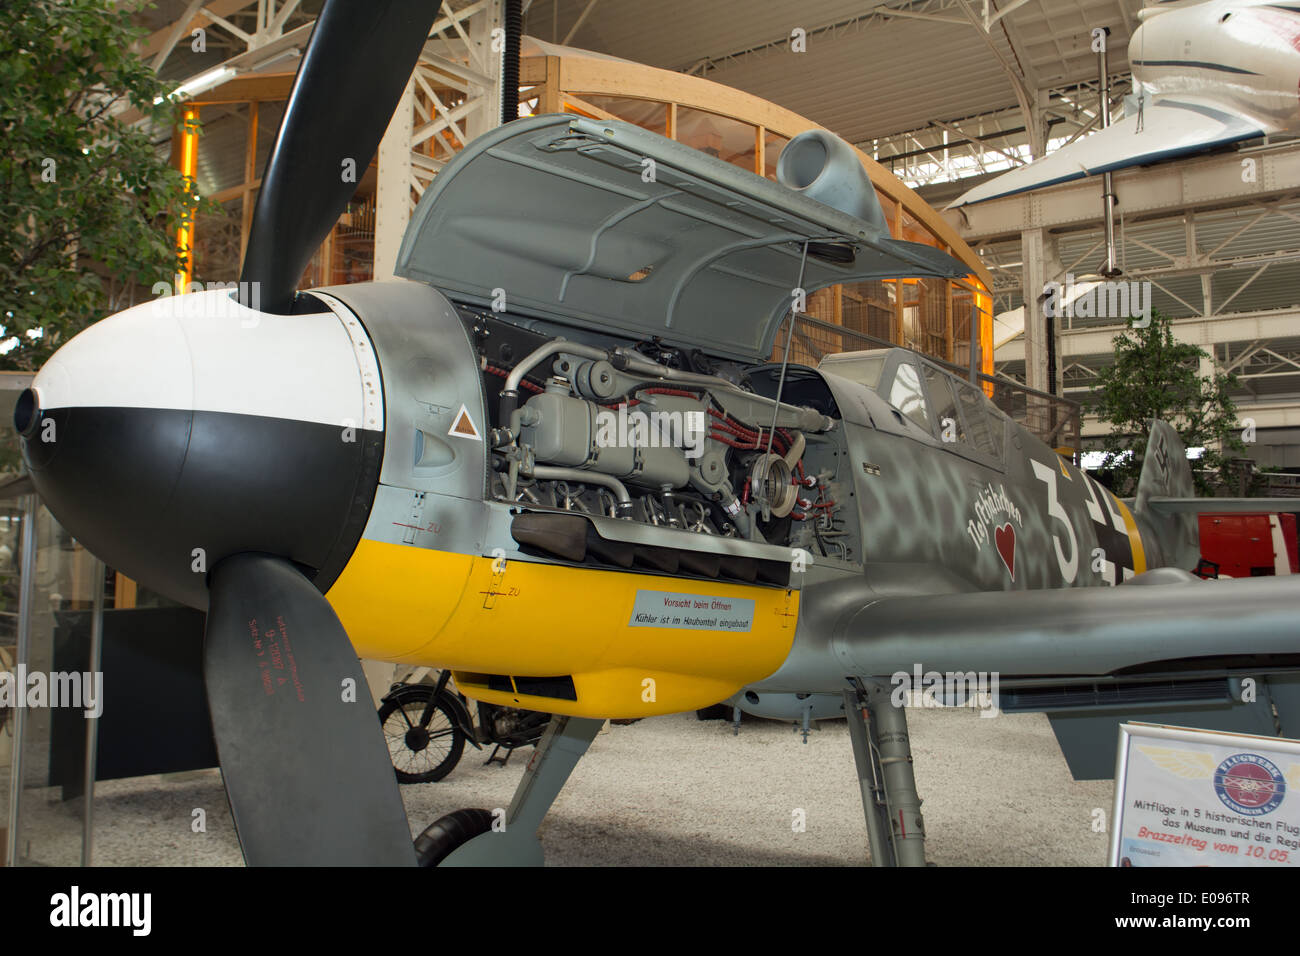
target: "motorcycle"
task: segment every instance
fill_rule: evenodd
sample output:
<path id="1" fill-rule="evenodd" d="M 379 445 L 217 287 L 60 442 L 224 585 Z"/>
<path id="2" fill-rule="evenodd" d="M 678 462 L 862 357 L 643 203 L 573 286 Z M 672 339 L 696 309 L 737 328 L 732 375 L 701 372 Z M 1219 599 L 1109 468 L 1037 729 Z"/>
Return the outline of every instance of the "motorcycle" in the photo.
<path id="1" fill-rule="evenodd" d="M 441 781 L 455 768 L 462 756 L 467 741 L 480 750 L 489 743 L 495 746 L 485 765 L 496 762 L 506 767 L 513 750 L 539 741 L 552 715 L 477 702 L 477 726 L 463 696 L 448 689 L 451 670 L 443 670 L 434 684 L 424 681 L 394 683 L 382 700 L 378 713 L 399 783 L 423 783 Z"/>

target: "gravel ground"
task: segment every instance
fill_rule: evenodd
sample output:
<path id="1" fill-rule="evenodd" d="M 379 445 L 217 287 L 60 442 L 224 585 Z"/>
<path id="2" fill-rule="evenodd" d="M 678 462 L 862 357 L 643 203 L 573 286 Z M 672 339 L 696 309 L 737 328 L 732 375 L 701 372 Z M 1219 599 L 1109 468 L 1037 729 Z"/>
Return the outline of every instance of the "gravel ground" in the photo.
<path id="1" fill-rule="evenodd" d="M 846 722 L 825 721 L 804 746 L 789 725 L 749 718 L 735 737 L 729 724 L 684 714 L 643 720 L 599 735 L 549 814 L 540 833 L 549 865 L 624 865 L 797 866 L 860 865 L 867 860 L 865 829 Z M 1101 866 L 1105 860 L 1107 835 L 1092 831 L 1094 807 L 1111 813 L 1112 781 L 1073 782 L 1044 715 L 1031 714 L 982 719 L 973 711 L 912 709 L 909 714 L 918 782 L 928 832 L 927 859 L 940 866 L 1029 865 Z M 218 772 L 205 772 L 105 782 L 97 786 L 94 862 L 99 865 L 238 865 L 242 862 Z M 518 753 L 507 768 L 482 766 L 486 755 L 469 748 L 456 769 L 442 782 L 401 788 L 414 835 L 443 813 L 466 806 L 507 807 L 531 750 Z M 53 789 L 27 791 L 28 840 L 35 860 L 57 866 L 77 863 L 81 801 L 60 804 Z M 192 833 L 193 810 L 204 810 L 207 832 Z M 795 832 L 796 810 L 802 810 L 807 829 Z"/>

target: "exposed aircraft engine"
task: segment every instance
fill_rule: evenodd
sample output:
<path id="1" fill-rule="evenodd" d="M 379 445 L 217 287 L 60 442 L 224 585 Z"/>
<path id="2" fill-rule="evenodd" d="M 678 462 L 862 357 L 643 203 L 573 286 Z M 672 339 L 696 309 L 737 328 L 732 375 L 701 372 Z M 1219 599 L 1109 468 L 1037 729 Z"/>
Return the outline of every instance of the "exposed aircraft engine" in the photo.
<path id="1" fill-rule="evenodd" d="M 750 389 L 739 366 L 716 368 L 706 360 L 654 342 L 606 349 L 554 337 L 537 345 L 507 370 L 483 358 L 484 371 L 504 384 L 492 432 L 494 496 L 544 511 L 557 510 L 784 546 L 802 539 L 800 522 L 817 518 L 833 533 L 826 507 L 829 490 L 812 459 L 808 436 L 825 436 L 836 426 L 832 418 L 814 409 L 777 401 Z M 475 329 L 481 341 L 491 335 L 483 318 Z M 834 443 L 823 437 L 819 449 Z"/>

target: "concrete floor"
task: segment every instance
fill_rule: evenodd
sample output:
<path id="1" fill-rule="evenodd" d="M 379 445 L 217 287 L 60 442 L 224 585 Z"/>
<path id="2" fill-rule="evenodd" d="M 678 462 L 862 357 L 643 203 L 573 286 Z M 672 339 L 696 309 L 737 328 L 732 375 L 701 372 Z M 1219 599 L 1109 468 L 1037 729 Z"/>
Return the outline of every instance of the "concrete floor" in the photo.
<path id="1" fill-rule="evenodd" d="M 643 865 L 792 866 L 859 865 L 867 860 L 865 829 L 846 723 L 826 721 L 804 746 L 789 725 L 749 719 L 735 738 L 729 724 L 684 714 L 649 719 L 600 734 L 561 795 L 540 832 L 549 865 Z M 919 791 L 924 800 L 928 860 L 940 866 L 1035 865 L 1099 866 L 1105 862 L 1107 836 L 1092 830 L 1094 807 L 1111 814 L 1112 781 L 1073 782 L 1043 715 L 1016 715 L 983 720 L 969 710 L 920 710 L 909 709 Z M 97 787 L 94 862 L 99 865 L 240 865 L 242 860 L 217 771 L 106 782 Z M 442 782 L 401 788 L 414 835 L 443 813 L 466 806 L 507 807 L 530 751 L 519 752 L 507 768 L 481 765 L 486 755 L 469 748 L 456 769 Z M 27 791 L 28 840 L 34 860 L 61 866 L 77 863 L 81 802 L 57 803 L 55 790 Z M 206 833 L 191 832 L 195 808 L 206 814 Z M 794 832 L 791 824 L 797 809 L 805 811 L 806 831 Z"/>

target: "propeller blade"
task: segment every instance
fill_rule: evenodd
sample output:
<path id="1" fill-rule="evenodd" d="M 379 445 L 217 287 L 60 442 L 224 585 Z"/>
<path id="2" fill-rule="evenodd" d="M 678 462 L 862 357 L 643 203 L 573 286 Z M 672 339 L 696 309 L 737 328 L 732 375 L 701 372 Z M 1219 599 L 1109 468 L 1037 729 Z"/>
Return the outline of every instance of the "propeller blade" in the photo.
<path id="1" fill-rule="evenodd" d="M 258 291 L 257 307 L 272 314 L 290 313 L 296 285 L 315 251 L 337 221 L 357 187 L 356 181 L 374 154 L 420 54 L 441 5 L 437 0 L 327 0 L 318 18 L 300 67 L 262 180 L 241 275 L 241 295 L 255 287 Z M 355 174 L 349 182 L 343 173 L 349 159 Z"/>
<path id="2" fill-rule="evenodd" d="M 223 561 L 213 570 L 204 649 L 204 669 L 211 718 L 227 794 L 248 865 L 415 865 L 414 847 L 386 744 L 358 660 L 345 631 L 324 596 L 286 559 L 262 554 L 238 554 Z M 344 699 L 346 678 L 353 680 L 351 700 Z"/>

